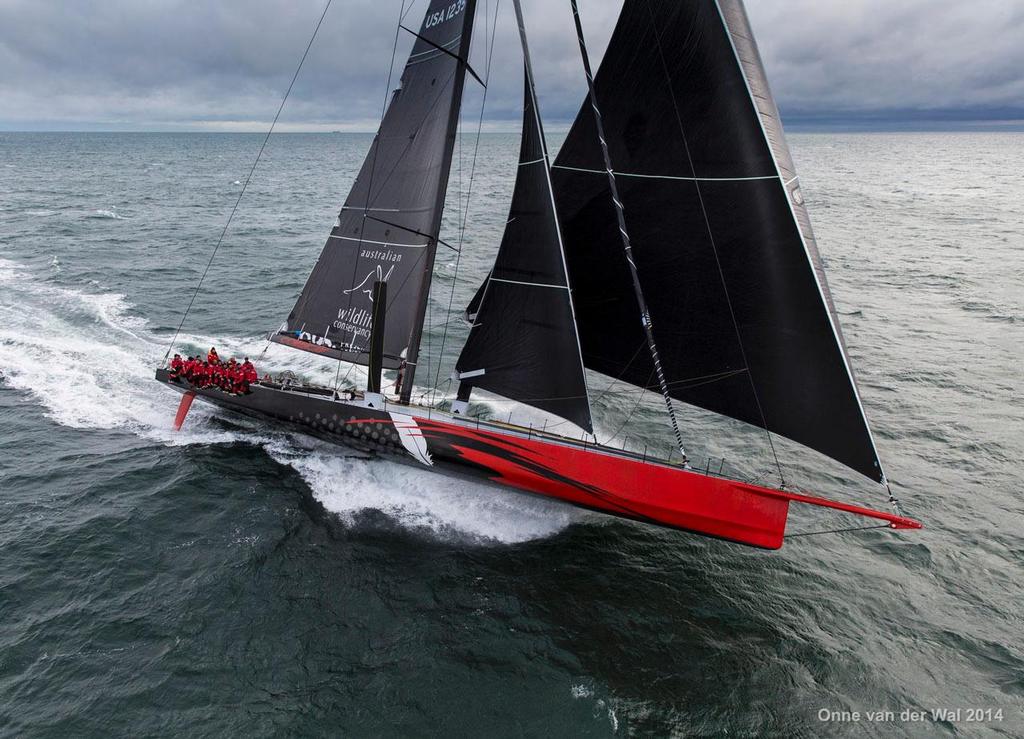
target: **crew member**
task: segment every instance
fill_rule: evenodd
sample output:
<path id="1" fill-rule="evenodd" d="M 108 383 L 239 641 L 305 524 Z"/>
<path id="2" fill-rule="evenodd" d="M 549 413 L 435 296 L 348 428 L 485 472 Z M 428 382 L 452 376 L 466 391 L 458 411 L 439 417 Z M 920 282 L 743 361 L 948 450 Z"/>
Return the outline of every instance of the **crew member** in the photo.
<path id="1" fill-rule="evenodd" d="M 401 362 L 398 368 L 397 373 L 396 380 L 394 384 L 395 394 L 400 396 L 407 366 L 407 362 L 405 358 L 402 358 Z M 403 349 L 403 355 L 405 353 Z"/>
<path id="2" fill-rule="evenodd" d="M 254 366 L 247 356 L 241 366 L 242 383 L 243 387 L 243 393 L 248 394 L 250 391 L 250 384 L 258 382 L 259 376 Z"/>
<path id="3" fill-rule="evenodd" d="M 235 395 L 240 394 L 240 374 L 237 362 L 234 358 L 231 358 L 224 370 L 224 378 L 225 382 L 224 389 L 225 391 Z"/>
<path id="4" fill-rule="evenodd" d="M 211 347 L 208 353 L 207 357 L 207 361 L 210 365 L 214 365 L 220 363 L 220 359 L 215 347 Z"/>
<path id="5" fill-rule="evenodd" d="M 171 379 L 177 380 L 181 374 L 184 364 L 180 354 L 176 353 L 171 361 L 169 375 Z"/>

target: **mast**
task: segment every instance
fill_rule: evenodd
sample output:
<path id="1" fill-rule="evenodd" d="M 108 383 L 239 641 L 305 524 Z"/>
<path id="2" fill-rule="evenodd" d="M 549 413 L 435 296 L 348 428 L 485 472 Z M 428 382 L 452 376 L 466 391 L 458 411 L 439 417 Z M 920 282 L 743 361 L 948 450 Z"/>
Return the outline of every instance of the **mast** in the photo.
<path id="1" fill-rule="evenodd" d="M 402 372 L 400 399 L 401 404 L 409 404 L 411 400 L 430 290 L 438 239 L 450 172 L 451 158 L 457 131 L 465 81 L 465 73 L 469 68 L 468 59 L 476 0 L 459 0 L 446 7 L 441 6 L 439 18 L 460 7 L 465 8 L 467 21 L 464 26 L 457 65 L 459 70 L 455 76 L 454 91 L 449 104 L 448 124 L 446 136 L 447 160 L 440 186 L 437 191 L 436 216 L 430 246 L 427 251 L 423 272 L 426 287 L 422 290 L 410 333 L 406 358 L 399 367 Z M 426 23 L 430 22 L 431 14 L 428 8 Z"/>
<path id="2" fill-rule="evenodd" d="M 658 384 L 663 397 L 678 447 L 682 456 L 683 463 L 687 464 L 687 457 L 669 389 L 655 339 L 652 321 L 634 258 L 631 242 L 624 215 L 624 207 L 621 200 L 605 136 L 601 113 L 598 104 L 592 71 L 576 0 L 570 0 L 572 8 L 579 46 L 588 86 L 588 96 L 604 163 L 622 245 L 632 280 L 635 298 L 640 311 L 647 347 L 650 354 Z M 519 8 L 518 0 L 516 0 L 517 13 Z"/>

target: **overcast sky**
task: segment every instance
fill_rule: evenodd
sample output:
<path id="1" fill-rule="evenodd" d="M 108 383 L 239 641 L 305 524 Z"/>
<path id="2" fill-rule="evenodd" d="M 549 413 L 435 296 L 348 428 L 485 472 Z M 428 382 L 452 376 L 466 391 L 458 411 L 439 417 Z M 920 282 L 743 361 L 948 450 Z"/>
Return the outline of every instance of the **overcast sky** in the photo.
<path id="1" fill-rule="evenodd" d="M 172 129 L 263 130 L 272 117 L 325 2 L 319 0 L 0 0 L 0 129 Z M 777 100 L 787 123 L 943 119 L 1024 120 L 1024 0 L 747 0 L 748 10 Z M 334 0 L 283 116 L 281 130 L 373 130 L 380 115 L 400 0 Z M 544 117 L 555 125 L 573 117 L 584 92 L 568 0 L 524 0 Z M 479 0 L 473 65 L 484 74 L 482 16 L 500 2 L 492 81 L 487 114 L 492 126 L 513 125 L 520 115 L 520 60 L 510 0 Z M 621 3 L 616 0 L 581 0 L 581 10 L 594 58 L 602 53 Z M 405 0 L 412 3 L 408 24 L 419 25 L 427 0 Z M 396 68 L 400 67 L 412 41 L 403 39 Z"/>

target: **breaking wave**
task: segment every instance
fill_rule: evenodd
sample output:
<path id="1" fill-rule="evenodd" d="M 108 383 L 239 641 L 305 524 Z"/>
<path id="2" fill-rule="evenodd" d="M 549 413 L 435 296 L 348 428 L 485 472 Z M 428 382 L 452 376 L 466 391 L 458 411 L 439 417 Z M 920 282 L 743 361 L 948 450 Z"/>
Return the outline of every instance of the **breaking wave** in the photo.
<path id="1" fill-rule="evenodd" d="M 228 430 L 213 422 L 216 410 L 197 402 L 182 433 L 172 431 L 172 418 L 178 395 L 153 383 L 153 371 L 166 351 L 166 339 L 150 332 L 146 320 L 132 313 L 132 306 L 122 294 L 85 292 L 42 282 L 23 266 L 0 258 L 0 382 L 32 395 L 54 422 L 77 429 L 121 429 L 166 446 L 247 442 L 261 446 L 273 459 L 296 470 L 325 508 L 351 523 L 360 511 L 378 509 L 405 527 L 441 538 L 512 543 L 551 535 L 585 515 L 568 506 L 456 480 L 391 463 L 348 458 L 341 448 L 257 424 L 251 432 Z M 268 366 L 289 366 L 318 381 L 331 382 L 334 375 L 318 364 L 318 360 L 272 345 L 265 361 Z M 215 344 L 227 354 L 258 356 L 265 344 L 259 339 L 182 335 L 182 342 L 200 346 Z"/>
<path id="2" fill-rule="evenodd" d="M 96 209 L 88 217 L 90 218 L 124 220 L 128 220 L 128 217 L 117 213 L 115 210 L 101 209 Z"/>

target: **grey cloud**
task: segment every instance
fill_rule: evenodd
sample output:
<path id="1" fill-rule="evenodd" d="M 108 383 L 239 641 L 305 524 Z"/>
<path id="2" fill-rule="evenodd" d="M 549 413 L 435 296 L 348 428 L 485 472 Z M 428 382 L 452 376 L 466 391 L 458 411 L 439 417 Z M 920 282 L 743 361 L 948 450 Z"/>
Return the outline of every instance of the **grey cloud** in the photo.
<path id="1" fill-rule="evenodd" d="M 173 128 L 183 127 L 260 128 L 271 118 L 323 6 L 322 0 L 225 0 L 211 4 L 175 0 L 80 0 L 68 2 L 0 0 L 0 126 Z M 945 116 L 1024 116 L 1024 9 L 1017 0 L 902 0 L 898 4 L 887 0 L 755 0 L 747 5 L 780 107 L 787 119 L 837 117 L 919 115 L 938 110 Z M 372 128 L 380 113 L 400 1 L 335 0 L 282 118 L 285 127 Z M 553 121 L 571 120 L 584 92 L 568 3 L 560 0 L 524 0 L 545 117 Z M 487 115 L 490 120 L 513 122 L 519 115 L 521 63 L 509 0 L 501 0 Z M 593 55 L 598 57 L 610 34 L 620 3 L 588 0 L 582 8 Z M 473 66 L 485 68 L 484 35 L 478 24 Z M 408 21 L 415 26 L 427 2 L 415 0 Z M 478 0 L 479 14 L 494 10 L 499 0 Z M 398 64 L 412 41 L 402 35 Z"/>

